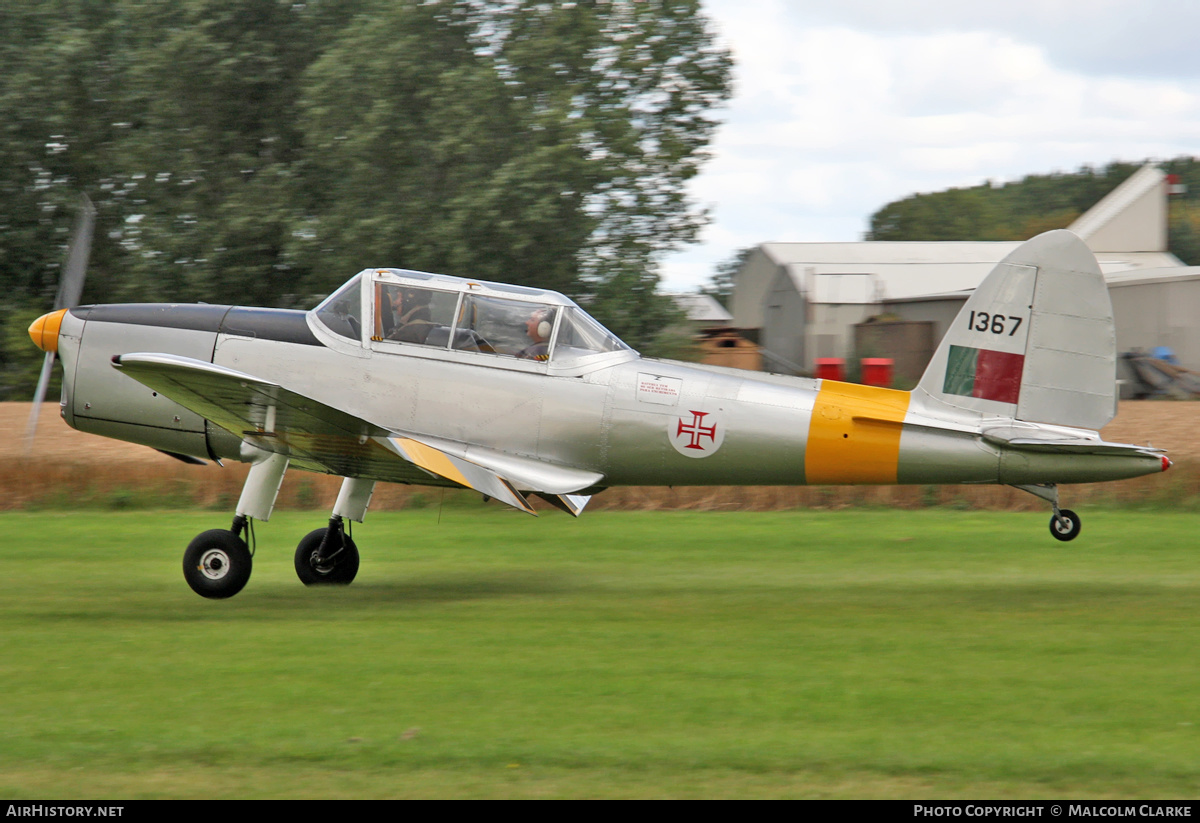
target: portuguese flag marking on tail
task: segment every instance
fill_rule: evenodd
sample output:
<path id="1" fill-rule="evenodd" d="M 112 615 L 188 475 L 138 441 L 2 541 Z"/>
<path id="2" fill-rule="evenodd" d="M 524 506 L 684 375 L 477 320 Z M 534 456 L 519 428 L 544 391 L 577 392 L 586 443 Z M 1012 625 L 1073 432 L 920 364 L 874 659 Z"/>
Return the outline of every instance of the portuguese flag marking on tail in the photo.
<path id="1" fill-rule="evenodd" d="M 1019 395 L 1025 355 L 951 345 L 948 359 L 943 388 L 943 393 L 1017 404 Z"/>

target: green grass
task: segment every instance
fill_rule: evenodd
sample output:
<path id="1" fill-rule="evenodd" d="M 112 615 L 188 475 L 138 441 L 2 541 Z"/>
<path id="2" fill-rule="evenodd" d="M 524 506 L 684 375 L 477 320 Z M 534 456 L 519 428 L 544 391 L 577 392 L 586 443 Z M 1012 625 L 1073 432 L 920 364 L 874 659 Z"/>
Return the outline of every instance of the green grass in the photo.
<path id="1" fill-rule="evenodd" d="M 810 513 L 591 513 L 579 518 L 431 509 L 372 515 L 354 534 L 364 555 L 359 580 L 346 590 L 305 589 L 291 570 L 293 547 L 324 515 L 283 512 L 257 528 L 260 544 L 252 580 L 236 599 L 206 602 L 183 583 L 179 558 L 191 536 L 229 521 L 213 512 L 9 513 L 0 516 L 6 536 L 0 563 L 0 798 L 297 797 L 1195 797 L 1200 783 L 1200 671 L 1194 650 L 1200 633 L 1200 577 L 1195 514 L 1085 511 L 1081 538 L 1065 545 L 1049 537 L 1048 514 L 856 510 Z"/>

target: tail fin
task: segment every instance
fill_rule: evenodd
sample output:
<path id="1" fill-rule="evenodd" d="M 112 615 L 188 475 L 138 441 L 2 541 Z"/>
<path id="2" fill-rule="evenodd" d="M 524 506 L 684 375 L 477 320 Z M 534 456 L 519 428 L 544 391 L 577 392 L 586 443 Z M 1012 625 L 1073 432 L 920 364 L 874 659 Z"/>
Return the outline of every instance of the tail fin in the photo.
<path id="1" fill-rule="evenodd" d="M 1002 260 L 972 294 L 945 335 L 917 388 L 949 405 L 1029 421 L 1098 429 L 1113 418 L 1117 405 L 1115 335 L 1109 292 L 1094 255 L 1077 236 L 1066 230 L 1050 231 L 1027 241 Z"/>

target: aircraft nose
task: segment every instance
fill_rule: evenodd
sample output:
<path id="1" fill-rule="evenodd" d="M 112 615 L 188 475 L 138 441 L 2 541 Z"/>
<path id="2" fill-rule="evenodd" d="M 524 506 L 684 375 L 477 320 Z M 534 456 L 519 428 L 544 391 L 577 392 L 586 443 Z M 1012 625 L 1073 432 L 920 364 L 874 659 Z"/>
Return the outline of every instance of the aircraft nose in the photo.
<path id="1" fill-rule="evenodd" d="M 44 352 L 58 352 L 58 335 L 62 321 L 67 309 L 61 309 L 41 316 L 29 326 L 29 334 L 35 345 Z"/>

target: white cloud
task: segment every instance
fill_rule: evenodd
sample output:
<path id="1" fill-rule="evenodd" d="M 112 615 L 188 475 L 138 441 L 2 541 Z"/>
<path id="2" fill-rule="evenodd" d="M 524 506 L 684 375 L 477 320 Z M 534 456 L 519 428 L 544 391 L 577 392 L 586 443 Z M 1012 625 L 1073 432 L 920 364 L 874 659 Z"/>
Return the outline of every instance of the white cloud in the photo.
<path id="1" fill-rule="evenodd" d="M 1176 58 L 1189 68 L 1171 76 L 1161 55 L 1151 60 L 1135 48 L 1112 53 L 1102 62 L 1095 52 L 1125 33 L 1135 47 L 1151 29 L 1139 14 L 1179 12 L 1172 20 L 1200 21 L 1200 10 L 1173 0 L 1082 2 L 1075 0 L 1017 0 L 999 7 L 925 0 L 900 4 L 854 0 L 832 5 L 766 0 L 715 0 L 706 5 L 736 61 L 734 97 L 713 145 L 713 158 L 692 186 L 697 200 L 711 207 L 715 223 L 703 233 L 700 245 L 670 258 L 665 274 L 672 289 L 703 282 L 714 266 L 739 248 L 769 240 L 854 240 L 865 232 L 870 214 L 891 200 L 914 193 L 1126 160 L 1172 157 L 1192 152 L 1200 135 L 1200 79 L 1194 78 L 1190 47 Z"/>

